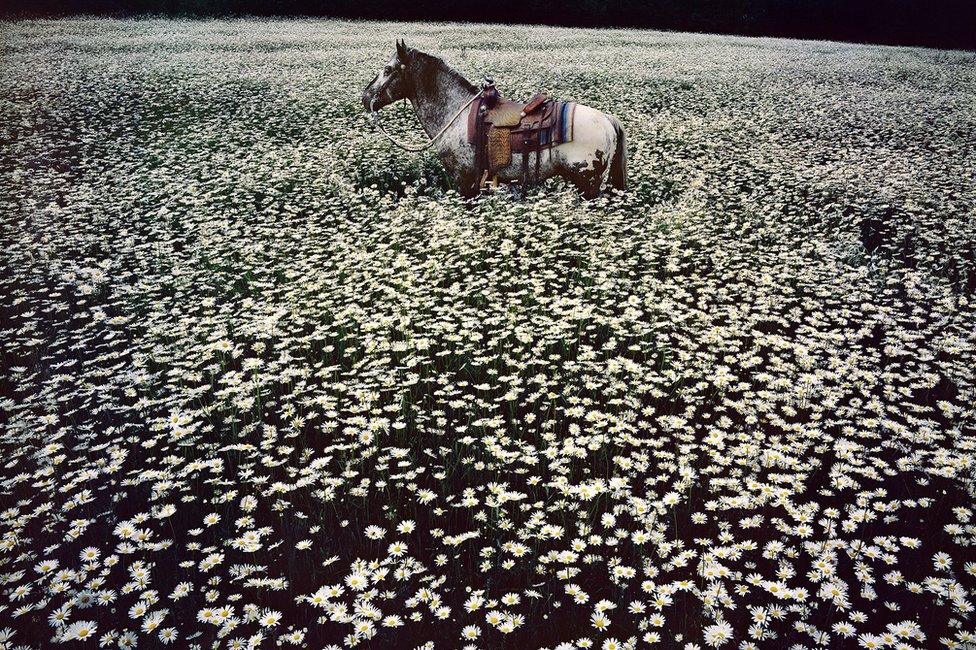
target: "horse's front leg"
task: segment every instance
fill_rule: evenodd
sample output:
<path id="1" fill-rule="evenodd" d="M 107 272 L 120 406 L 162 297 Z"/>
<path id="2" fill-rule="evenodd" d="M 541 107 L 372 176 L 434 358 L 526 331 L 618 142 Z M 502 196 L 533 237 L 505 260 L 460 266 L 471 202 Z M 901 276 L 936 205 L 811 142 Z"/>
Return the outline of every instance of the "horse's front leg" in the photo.
<path id="1" fill-rule="evenodd" d="M 462 156 L 459 152 L 452 149 L 447 149 L 440 152 L 440 159 L 448 174 L 456 183 L 458 192 L 465 198 L 472 198 L 478 194 L 476 174 L 472 164 L 468 164 L 468 160 L 462 160 Z"/>
<path id="2" fill-rule="evenodd" d="M 477 196 L 479 192 L 476 176 L 473 170 L 465 170 L 455 175 L 459 193 L 465 198 L 473 198 Z"/>

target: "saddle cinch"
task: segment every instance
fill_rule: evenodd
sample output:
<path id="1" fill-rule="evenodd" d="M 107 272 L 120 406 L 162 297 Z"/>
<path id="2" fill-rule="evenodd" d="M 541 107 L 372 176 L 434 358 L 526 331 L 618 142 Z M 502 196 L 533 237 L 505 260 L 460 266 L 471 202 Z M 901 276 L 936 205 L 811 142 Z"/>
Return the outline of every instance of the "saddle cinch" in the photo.
<path id="1" fill-rule="evenodd" d="M 573 119 L 576 103 L 553 100 L 542 93 L 535 94 L 527 103 L 523 104 L 503 98 L 490 82 L 485 85 L 481 97 L 471 105 L 468 120 L 468 142 L 475 147 L 475 167 L 477 188 L 481 189 L 490 180 L 497 186 L 497 173 L 512 163 L 512 153 L 522 154 L 522 168 L 521 179 L 523 188 L 538 182 L 541 160 L 544 151 L 560 144 L 572 141 Z M 530 166 L 530 158 L 534 152 L 534 164 Z"/>

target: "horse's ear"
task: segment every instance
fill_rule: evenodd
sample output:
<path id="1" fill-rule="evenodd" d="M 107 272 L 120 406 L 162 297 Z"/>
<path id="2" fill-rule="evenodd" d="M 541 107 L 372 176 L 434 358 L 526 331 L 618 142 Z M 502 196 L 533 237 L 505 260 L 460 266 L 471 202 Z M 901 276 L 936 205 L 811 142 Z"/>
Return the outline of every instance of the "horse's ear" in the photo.
<path id="1" fill-rule="evenodd" d="M 407 48 L 403 40 L 397 40 L 396 45 L 397 52 L 397 56 L 401 63 L 406 63 L 408 60 L 408 55 Z"/>

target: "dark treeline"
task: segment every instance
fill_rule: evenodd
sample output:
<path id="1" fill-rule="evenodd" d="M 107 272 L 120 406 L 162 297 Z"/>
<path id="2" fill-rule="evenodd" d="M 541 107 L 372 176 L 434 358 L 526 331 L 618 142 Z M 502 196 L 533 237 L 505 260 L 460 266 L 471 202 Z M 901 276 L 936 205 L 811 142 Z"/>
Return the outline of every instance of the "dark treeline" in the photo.
<path id="1" fill-rule="evenodd" d="M 558 25 L 636 27 L 758 36 L 760 35 L 970 49 L 976 49 L 976 0 L 491 0 L 480 2 L 445 0 L 37 0 L 23 4 L 23 15 L 61 15 L 79 13 L 125 16 L 151 14 L 178 16 L 325 16 L 372 19 L 462 21 L 553 24 Z M 6 5 L 6 14 L 16 14 L 16 8 Z"/>

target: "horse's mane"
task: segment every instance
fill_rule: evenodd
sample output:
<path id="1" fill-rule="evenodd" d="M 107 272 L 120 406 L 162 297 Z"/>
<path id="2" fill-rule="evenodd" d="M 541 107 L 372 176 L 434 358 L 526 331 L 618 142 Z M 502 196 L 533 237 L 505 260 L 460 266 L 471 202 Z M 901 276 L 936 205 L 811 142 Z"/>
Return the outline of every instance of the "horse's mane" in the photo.
<path id="1" fill-rule="evenodd" d="M 419 58 L 424 61 L 426 65 L 435 67 L 470 92 L 476 92 L 478 88 L 461 73 L 438 57 L 412 48 L 409 49 L 410 54 Z"/>

